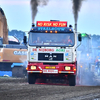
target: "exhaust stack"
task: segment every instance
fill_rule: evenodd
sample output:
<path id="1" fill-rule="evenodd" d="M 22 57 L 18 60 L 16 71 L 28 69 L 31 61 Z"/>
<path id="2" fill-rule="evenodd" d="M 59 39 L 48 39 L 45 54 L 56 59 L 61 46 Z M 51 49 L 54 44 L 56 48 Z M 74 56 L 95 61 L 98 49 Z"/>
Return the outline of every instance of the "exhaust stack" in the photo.
<path id="1" fill-rule="evenodd" d="M 77 23 L 75 23 L 75 32 L 77 35 Z"/>
<path id="2" fill-rule="evenodd" d="M 32 27 L 35 27 L 35 25 L 36 24 L 32 23 Z"/>

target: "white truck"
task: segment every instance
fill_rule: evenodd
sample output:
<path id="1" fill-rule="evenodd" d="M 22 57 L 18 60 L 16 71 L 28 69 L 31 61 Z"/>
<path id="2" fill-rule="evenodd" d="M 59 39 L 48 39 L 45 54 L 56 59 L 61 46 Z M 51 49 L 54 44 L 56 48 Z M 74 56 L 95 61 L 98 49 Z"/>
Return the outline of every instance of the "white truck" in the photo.
<path id="1" fill-rule="evenodd" d="M 76 51 L 77 43 L 77 33 L 74 32 L 71 25 L 70 24 L 68 28 L 67 26 L 67 22 L 65 21 L 37 21 L 37 26 L 33 25 L 33 26 L 29 33 L 28 48 L 27 58 L 28 62 L 27 70 L 28 74 L 28 80 L 29 84 L 35 84 L 37 78 L 48 79 L 63 79 L 68 80 L 70 86 L 75 86 L 76 82 L 77 64 L 77 58 L 76 60 L 77 55 Z M 81 34 L 79 34 L 78 37 L 79 41 L 81 41 Z"/>

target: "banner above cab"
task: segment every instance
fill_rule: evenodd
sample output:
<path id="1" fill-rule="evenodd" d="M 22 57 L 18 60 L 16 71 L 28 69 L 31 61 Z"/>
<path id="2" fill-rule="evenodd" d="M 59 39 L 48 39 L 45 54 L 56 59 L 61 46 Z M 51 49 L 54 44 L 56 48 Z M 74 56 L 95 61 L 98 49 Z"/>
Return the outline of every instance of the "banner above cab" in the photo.
<path id="1" fill-rule="evenodd" d="M 65 21 L 37 21 L 37 27 L 67 27 L 67 22 Z"/>

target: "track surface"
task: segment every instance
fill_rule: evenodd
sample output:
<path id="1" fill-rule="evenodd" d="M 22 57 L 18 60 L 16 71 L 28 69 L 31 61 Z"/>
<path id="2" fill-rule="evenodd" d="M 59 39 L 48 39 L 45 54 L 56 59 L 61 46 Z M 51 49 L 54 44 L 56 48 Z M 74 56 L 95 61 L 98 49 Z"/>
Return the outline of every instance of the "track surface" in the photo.
<path id="1" fill-rule="evenodd" d="M 38 84 L 30 85 L 27 83 L 27 79 L 17 78 L 18 79 L 14 78 L 0 78 L 0 100 L 100 100 L 100 87 L 98 86 L 78 86 L 72 87 L 68 86 L 54 85 L 44 85 Z"/>

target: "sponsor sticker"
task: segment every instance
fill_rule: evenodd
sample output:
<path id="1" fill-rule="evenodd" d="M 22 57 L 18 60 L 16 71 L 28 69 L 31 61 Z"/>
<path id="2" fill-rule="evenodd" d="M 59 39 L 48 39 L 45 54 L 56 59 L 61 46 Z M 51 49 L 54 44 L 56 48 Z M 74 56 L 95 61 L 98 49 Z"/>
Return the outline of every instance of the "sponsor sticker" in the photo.
<path id="1" fill-rule="evenodd" d="M 57 52 L 65 52 L 65 49 L 56 49 Z"/>
<path id="2" fill-rule="evenodd" d="M 68 56 L 68 53 L 66 53 L 65 56 Z"/>
<path id="3" fill-rule="evenodd" d="M 31 52 L 31 55 L 34 55 L 34 52 Z"/>

